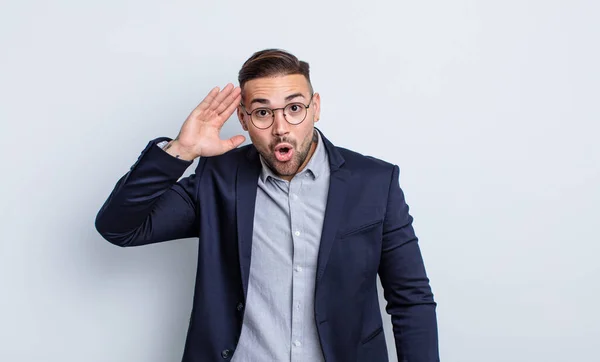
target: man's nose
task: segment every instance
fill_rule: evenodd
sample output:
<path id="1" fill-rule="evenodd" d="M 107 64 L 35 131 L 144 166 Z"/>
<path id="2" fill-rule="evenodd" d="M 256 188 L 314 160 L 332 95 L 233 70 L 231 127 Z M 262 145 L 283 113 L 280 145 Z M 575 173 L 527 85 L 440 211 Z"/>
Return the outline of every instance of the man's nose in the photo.
<path id="1" fill-rule="evenodd" d="M 274 122 L 272 128 L 273 135 L 279 136 L 284 135 L 289 133 L 289 124 L 286 120 L 284 114 L 284 109 L 280 109 L 275 111 L 273 116 L 274 118 Z"/>

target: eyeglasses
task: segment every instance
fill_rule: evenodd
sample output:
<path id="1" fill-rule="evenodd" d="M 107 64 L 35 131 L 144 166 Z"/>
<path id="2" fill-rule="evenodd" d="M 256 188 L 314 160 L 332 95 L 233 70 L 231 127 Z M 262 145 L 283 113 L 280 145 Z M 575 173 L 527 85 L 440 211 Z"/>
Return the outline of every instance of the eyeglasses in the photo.
<path id="1" fill-rule="evenodd" d="M 259 129 L 267 129 L 274 123 L 275 115 L 275 111 L 279 110 L 283 110 L 283 114 L 286 121 L 290 124 L 297 125 L 303 122 L 306 117 L 308 108 L 309 108 L 314 95 L 313 93 L 307 105 L 300 102 L 291 103 L 282 108 L 277 108 L 273 109 L 265 107 L 261 107 L 248 112 L 242 102 L 240 103 L 245 113 L 249 115 L 254 126 Z"/>

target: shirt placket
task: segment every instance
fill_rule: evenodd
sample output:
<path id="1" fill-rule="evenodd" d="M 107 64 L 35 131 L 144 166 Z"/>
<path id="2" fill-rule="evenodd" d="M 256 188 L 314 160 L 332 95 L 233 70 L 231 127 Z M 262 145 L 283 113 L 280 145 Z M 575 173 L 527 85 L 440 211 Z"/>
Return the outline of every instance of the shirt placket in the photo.
<path id="1" fill-rule="evenodd" d="M 305 287 L 304 264 L 306 249 L 303 240 L 305 232 L 302 217 L 302 208 L 301 201 L 299 196 L 301 183 L 296 179 L 292 179 L 290 186 L 288 195 L 292 233 L 293 247 L 292 297 L 291 344 L 291 362 L 300 362 L 304 360 L 303 356 L 304 338 L 303 328 Z"/>

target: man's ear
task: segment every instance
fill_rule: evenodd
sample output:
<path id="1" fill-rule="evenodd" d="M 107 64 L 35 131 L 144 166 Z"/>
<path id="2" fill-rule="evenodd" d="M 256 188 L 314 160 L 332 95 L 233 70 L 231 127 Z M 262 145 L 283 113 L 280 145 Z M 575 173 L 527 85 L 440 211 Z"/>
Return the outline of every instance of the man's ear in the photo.
<path id="1" fill-rule="evenodd" d="M 313 118 L 313 122 L 318 122 L 320 118 L 320 95 L 319 93 L 315 93 L 313 96 L 313 105 L 314 109 Z"/>
<path id="2" fill-rule="evenodd" d="M 237 107 L 237 115 L 241 125 L 244 131 L 248 131 L 247 122 L 246 124 L 245 114 L 241 106 L 241 105 Z"/>

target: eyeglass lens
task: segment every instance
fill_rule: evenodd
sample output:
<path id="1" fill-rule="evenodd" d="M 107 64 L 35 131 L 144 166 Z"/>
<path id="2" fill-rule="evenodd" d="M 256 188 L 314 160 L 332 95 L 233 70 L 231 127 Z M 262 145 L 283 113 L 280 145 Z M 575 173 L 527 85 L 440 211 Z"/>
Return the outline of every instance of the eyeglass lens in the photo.
<path id="1" fill-rule="evenodd" d="M 304 104 L 300 103 L 291 103 L 286 106 L 283 110 L 284 116 L 287 122 L 291 124 L 298 124 L 302 122 L 306 116 L 307 110 Z M 253 110 L 251 114 L 252 120 L 255 124 L 256 127 L 263 128 L 267 128 L 273 123 L 274 119 L 274 115 L 272 110 L 268 108 L 258 108 Z"/>

